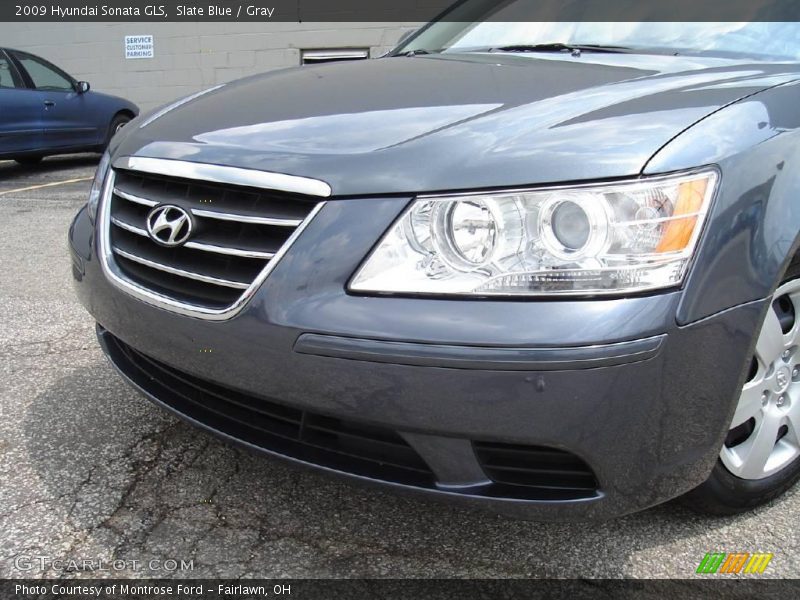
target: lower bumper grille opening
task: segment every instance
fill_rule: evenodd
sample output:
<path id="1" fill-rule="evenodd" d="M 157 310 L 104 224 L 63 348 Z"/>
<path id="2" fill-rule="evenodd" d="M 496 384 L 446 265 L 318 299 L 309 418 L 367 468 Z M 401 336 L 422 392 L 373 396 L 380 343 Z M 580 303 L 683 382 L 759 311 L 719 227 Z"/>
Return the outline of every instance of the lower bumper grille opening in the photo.
<path id="1" fill-rule="evenodd" d="M 262 449 L 340 471 L 380 480 L 427 488 L 434 487 L 434 476 L 426 464 L 397 432 L 299 410 L 214 384 L 180 371 L 135 350 L 107 332 L 103 336 L 108 354 L 116 366 L 131 380 L 171 408 L 215 430 Z"/>
<path id="2" fill-rule="evenodd" d="M 258 397 L 193 376 L 137 351 L 105 330 L 99 329 L 106 353 L 118 369 L 138 386 L 175 411 L 211 429 L 263 450 L 342 472 L 375 480 L 433 490 L 437 490 L 435 473 L 397 431 L 302 410 Z M 451 492 L 471 496 L 542 501 L 580 500 L 599 496 L 597 482 L 590 468 L 579 458 L 567 452 L 548 448 L 473 441 L 476 457 L 493 483 Z"/>
<path id="3" fill-rule="evenodd" d="M 554 500 L 566 500 L 596 497 L 598 493 L 599 484 L 591 468 L 579 457 L 567 451 L 546 447 L 486 442 L 473 442 L 475 453 L 486 475 L 508 495 L 531 498 L 538 494 Z"/>

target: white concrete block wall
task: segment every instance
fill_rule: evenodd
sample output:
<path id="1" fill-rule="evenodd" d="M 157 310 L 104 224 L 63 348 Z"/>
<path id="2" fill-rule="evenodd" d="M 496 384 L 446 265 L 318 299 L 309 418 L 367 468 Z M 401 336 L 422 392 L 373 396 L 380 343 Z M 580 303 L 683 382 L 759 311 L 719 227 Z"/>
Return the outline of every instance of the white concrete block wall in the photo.
<path id="1" fill-rule="evenodd" d="M 372 56 L 378 56 L 391 48 L 404 33 L 418 27 L 420 23 L 310 23 L 260 23 L 0 23 L 0 44 L 39 55 L 59 66 L 77 79 L 89 81 L 94 89 L 122 96 L 134 101 L 144 111 L 205 88 L 256 73 L 300 65 L 300 49 L 337 48 L 369 48 Z M 151 59 L 124 59 L 125 35 L 150 35 L 154 36 L 155 57 Z"/>

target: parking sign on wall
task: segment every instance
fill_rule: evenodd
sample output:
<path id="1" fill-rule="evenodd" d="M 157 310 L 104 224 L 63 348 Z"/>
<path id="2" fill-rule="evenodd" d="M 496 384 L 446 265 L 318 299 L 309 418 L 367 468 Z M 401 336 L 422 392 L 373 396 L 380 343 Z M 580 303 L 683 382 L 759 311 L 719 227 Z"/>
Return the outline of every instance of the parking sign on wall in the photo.
<path id="1" fill-rule="evenodd" d="M 154 40 L 152 35 L 134 35 L 130 36 L 125 36 L 125 59 L 141 59 L 154 57 Z"/>

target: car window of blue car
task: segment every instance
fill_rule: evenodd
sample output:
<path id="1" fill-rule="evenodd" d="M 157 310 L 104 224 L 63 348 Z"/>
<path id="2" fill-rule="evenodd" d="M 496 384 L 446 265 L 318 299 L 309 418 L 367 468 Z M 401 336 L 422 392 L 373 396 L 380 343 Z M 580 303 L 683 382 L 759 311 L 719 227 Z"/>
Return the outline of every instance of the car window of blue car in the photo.
<path id="1" fill-rule="evenodd" d="M 10 63 L 5 57 L 0 56 L 0 88 L 20 88 L 24 87 L 20 79 Z"/>
<path id="2" fill-rule="evenodd" d="M 25 69 L 38 90 L 57 91 L 74 91 L 73 83 L 66 75 L 59 72 L 55 67 L 36 57 L 23 53 L 15 53 L 16 57 Z"/>

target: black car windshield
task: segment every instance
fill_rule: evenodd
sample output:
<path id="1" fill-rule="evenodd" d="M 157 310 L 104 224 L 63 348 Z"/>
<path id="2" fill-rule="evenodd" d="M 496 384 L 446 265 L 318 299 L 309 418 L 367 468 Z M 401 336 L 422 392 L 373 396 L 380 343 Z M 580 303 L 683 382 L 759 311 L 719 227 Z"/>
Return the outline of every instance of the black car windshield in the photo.
<path id="1" fill-rule="evenodd" d="M 800 60 L 800 23 L 792 22 L 567 22 L 519 22 L 516 13 L 508 13 L 514 20 L 503 21 L 504 12 L 514 7 L 519 2 L 512 2 L 506 7 L 491 13 L 485 21 L 468 22 L 440 21 L 432 24 L 397 50 L 397 54 L 436 52 L 502 51 L 513 52 L 547 52 L 566 51 L 576 46 L 586 51 L 644 51 L 695 55 L 702 54 L 722 56 Z"/>

